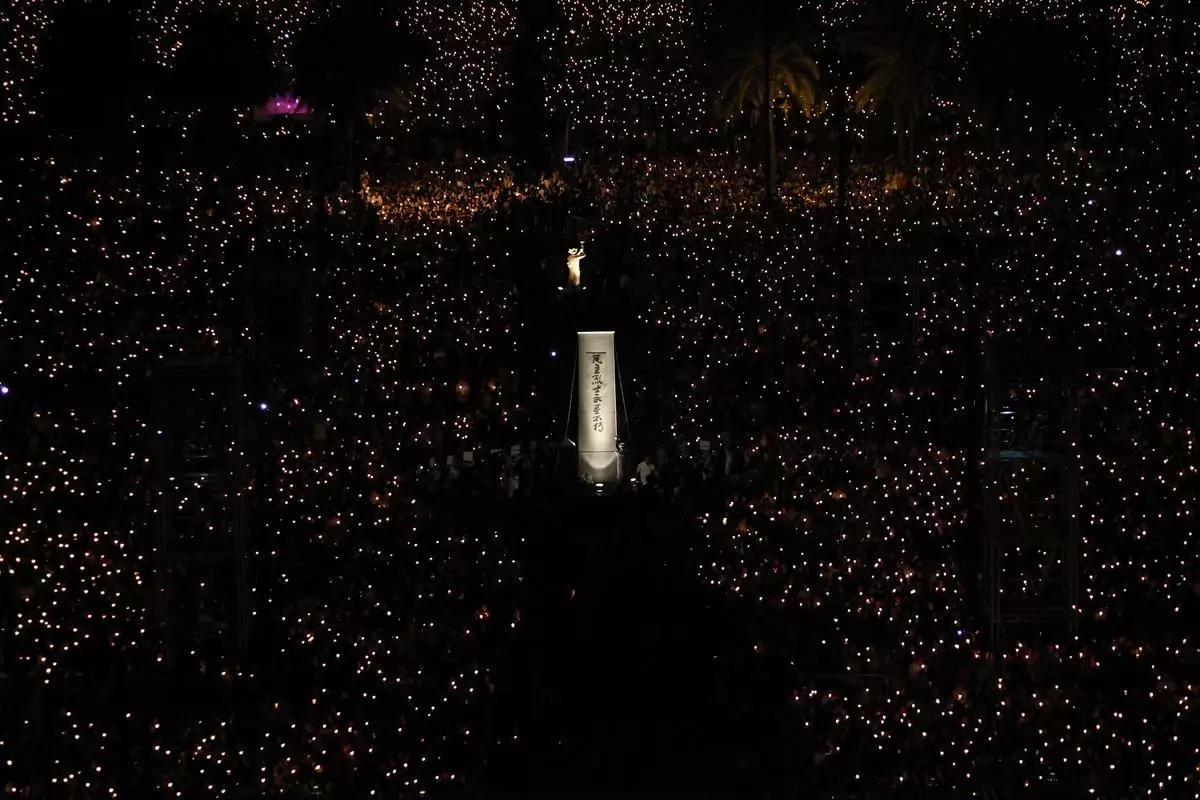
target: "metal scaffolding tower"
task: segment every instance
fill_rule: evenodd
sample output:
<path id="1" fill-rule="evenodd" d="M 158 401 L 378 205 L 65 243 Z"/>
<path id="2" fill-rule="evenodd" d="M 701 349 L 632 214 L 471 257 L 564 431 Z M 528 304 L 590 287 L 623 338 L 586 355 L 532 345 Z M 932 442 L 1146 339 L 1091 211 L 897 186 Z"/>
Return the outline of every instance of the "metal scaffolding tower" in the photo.
<path id="1" fill-rule="evenodd" d="M 986 585 L 992 643 L 996 645 L 1011 636 L 1032 637 L 1073 632 L 1076 627 L 1079 585 L 1078 476 L 1078 404 L 1074 378 L 1077 366 L 1072 357 L 1030 352 L 1002 354 L 993 349 L 985 351 L 984 463 L 982 484 Z"/>
<path id="2" fill-rule="evenodd" d="M 249 623 L 248 574 L 246 552 L 246 499 L 248 484 L 243 451 L 244 412 L 243 369 L 239 358 L 192 358 L 160 362 L 152 374 L 155 395 L 157 456 L 154 471 L 156 487 L 156 583 L 165 652 L 169 658 L 185 638 L 193 643 L 218 641 L 226 653 L 231 643 L 239 655 L 246 651 Z"/>

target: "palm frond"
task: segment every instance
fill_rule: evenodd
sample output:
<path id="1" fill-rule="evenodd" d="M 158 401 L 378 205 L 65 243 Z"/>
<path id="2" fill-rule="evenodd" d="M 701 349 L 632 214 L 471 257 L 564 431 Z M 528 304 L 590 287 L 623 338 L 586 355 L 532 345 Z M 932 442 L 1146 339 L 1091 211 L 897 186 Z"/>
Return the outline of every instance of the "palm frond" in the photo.
<path id="1" fill-rule="evenodd" d="M 769 79 L 771 98 L 764 97 L 764 73 L 763 52 L 758 49 L 743 50 L 733 61 L 733 73 L 717 94 L 715 111 L 729 124 L 746 108 L 759 109 L 771 104 L 774 98 L 782 95 L 795 100 L 797 106 L 808 116 L 819 108 L 820 71 L 816 64 L 795 41 L 772 49 Z"/>

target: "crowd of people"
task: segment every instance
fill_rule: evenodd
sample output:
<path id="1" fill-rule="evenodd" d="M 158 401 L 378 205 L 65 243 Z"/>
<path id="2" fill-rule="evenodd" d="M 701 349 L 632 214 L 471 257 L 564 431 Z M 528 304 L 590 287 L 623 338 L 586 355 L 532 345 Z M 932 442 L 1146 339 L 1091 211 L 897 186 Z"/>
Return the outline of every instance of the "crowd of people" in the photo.
<path id="1" fill-rule="evenodd" d="M 1135 171 L 1080 136 L 1049 153 L 971 152 L 915 175 L 851 160 L 844 218 L 837 215 L 837 174 L 820 148 L 784 163 L 779 207 L 764 211 L 760 170 L 744 153 L 598 153 L 527 182 L 506 158 L 459 154 L 436 163 L 375 166 L 339 193 L 307 184 L 304 164 L 269 157 L 277 140 L 306 134 L 246 127 L 239 135 L 265 158 L 231 170 L 162 164 L 154 173 L 48 154 L 18 159 L 0 189 L 10 235 L 0 289 L 0 559 L 8 595 L 0 617 L 0 781 L 11 796 L 456 796 L 485 789 L 495 748 L 522 735 L 496 712 L 497 672 L 521 632 L 522 534 L 510 509 L 559 502 L 569 416 L 570 316 L 589 292 L 617 313 L 631 472 L 656 503 L 670 504 L 690 539 L 689 565 L 716 602 L 743 613 L 754 645 L 727 677 L 730 689 L 782 670 L 787 777 L 828 797 L 1045 790 L 1116 797 L 1173 797 L 1195 792 L 1199 653 L 1188 625 L 1200 609 L 1193 508 L 1197 487 L 1195 230 L 1174 211 L 1162 171 Z M 1078 496 L 1056 495 L 1078 524 L 1077 559 L 1028 539 L 996 565 L 984 562 L 985 494 L 994 493 L 1015 509 L 1057 480 L 1049 455 L 1069 464 Z M 1004 489 L 988 484 L 983 386 L 1013 409 L 1047 408 L 1033 448 Z M 1044 605 L 1048 572 L 1078 570 L 1078 593 L 1050 624 L 992 626 L 986 586 L 994 578 Z M 236 457 L 247 481 L 227 493 L 208 471 L 173 475 L 163 439 Z M 1033 353 L 1057 347 L 1069 392 L 1044 375 L 1005 378 L 988 371 L 983 352 Z M 184 395 L 234 398 L 163 414 L 165 364 L 180 363 Z M 240 360 L 239 383 L 188 382 L 187 364 L 228 356 Z M 167 544 L 194 503 L 208 544 Z M 587 243 L 581 293 L 566 292 L 566 248 Z"/>
<path id="2" fill-rule="evenodd" d="M 781 235 L 774 228 L 671 209 L 650 260 L 666 275 L 642 320 L 671 366 L 658 370 L 663 428 L 671 443 L 656 470 L 700 512 L 705 534 L 696 551 L 698 575 L 731 597 L 765 608 L 762 647 L 796 668 L 796 715 L 817 737 L 810 755 L 827 781 L 923 788 L 1064 786 L 1096 792 L 1192 782 L 1180 767 L 1195 755 L 1184 743 L 1193 720 L 1195 653 L 1189 651 L 1184 620 L 1198 597 L 1187 542 L 1188 495 L 1195 478 L 1186 409 L 1195 401 L 1185 349 L 1194 345 L 1185 281 L 1171 256 L 1158 262 L 1154 215 L 1130 214 L 1119 232 L 1092 222 L 1097 204 L 1121 202 L 1104 184 L 1052 173 L 1041 179 L 973 169 L 962 176 L 981 185 L 920 219 L 921 209 L 861 216 L 864 235 L 885 238 L 898 222 L 916 242 L 932 228 L 986 240 L 978 252 L 948 239 L 894 267 L 902 279 L 879 303 L 866 280 L 849 290 L 862 306 L 842 312 L 874 317 L 849 338 L 829 303 L 833 276 L 821 274 L 820 229 Z M 1077 373 L 1068 399 L 1032 365 L 1026 377 L 997 387 L 1012 406 L 1035 398 L 1079 419 L 1073 432 L 1062 415 L 1056 441 L 1078 460 L 1081 592 L 1063 639 L 1014 629 L 1000 646 L 988 640 L 979 512 L 970 495 L 972 447 L 972 383 L 1007 380 L 972 367 L 971 348 L 1021 351 L 1029 362 L 1072 329 L 1084 338 L 1057 367 Z M 1063 561 L 1050 545 L 1025 542 L 1005 558 L 996 581 L 1037 593 L 1049 559 Z M 1011 492 L 1045 497 L 1044 466 L 1025 463 Z M 1152 642 L 1125 627 L 1131 619 L 1151 620 L 1163 634 Z M 868 245 L 850 258 L 887 258 Z M 1154 538 L 1153 554 L 1131 555 Z M 977 281 L 993 294 L 981 303 Z M 1147 725 L 1168 735 L 1148 737 Z"/>

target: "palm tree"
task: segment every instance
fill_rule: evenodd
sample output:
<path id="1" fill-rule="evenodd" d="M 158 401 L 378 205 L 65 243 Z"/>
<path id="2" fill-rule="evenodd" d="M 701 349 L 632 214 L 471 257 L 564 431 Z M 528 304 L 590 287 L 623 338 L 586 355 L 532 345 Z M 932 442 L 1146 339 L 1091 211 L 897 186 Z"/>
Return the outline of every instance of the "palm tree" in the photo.
<path id="1" fill-rule="evenodd" d="M 820 111 L 820 74 L 817 65 L 795 41 L 776 47 L 768 33 L 761 48 L 745 51 L 735 57 L 735 69 L 718 96 L 717 111 L 727 124 L 731 124 L 744 112 L 748 111 L 752 128 L 761 122 L 765 126 L 764 189 L 767 202 L 777 200 L 777 153 L 774 120 L 776 108 L 800 110 L 807 117 Z"/>
<path id="2" fill-rule="evenodd" d="M 848 126 L 852 105 L 849 99 L 851 92 L 853 67 L 849 64 L 853 49 L 850 39 L 840 35 L 829 48 L 829 68 L 823 75 L 822 95 L 824 108 L 828 109 L 830 125 L 836 157 L 837 190 L 835 207 L 839 221 L 844 219 L 848 180 L 849 156 Z"/>
<path id="3" fill-rule="evenodd" d="M 856 93 L 855 104 L 858 110 L 874 111 L 884 104 L 889 106 L 897 139 L 899 160 L 906 165 L 915 157 L 916 130 L 919 121 L 933 105 L 940 81 L 937 65 L 939 50 L 932 42 L 915 42 L 887 45 L 868 42 L 862 45 L 862 53 L 869 58 L 866 69 L 867 77 Z"/>

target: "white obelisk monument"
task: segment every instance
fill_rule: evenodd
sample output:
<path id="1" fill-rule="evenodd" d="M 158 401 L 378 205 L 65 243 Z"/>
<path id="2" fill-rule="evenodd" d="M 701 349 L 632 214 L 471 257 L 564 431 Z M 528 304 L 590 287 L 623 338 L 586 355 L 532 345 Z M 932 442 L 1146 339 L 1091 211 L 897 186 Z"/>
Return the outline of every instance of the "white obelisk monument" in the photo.
<path id="1" fill-rule="evenodd" d="M 617 392 L 614 337 L 614 331 L 578 332 L 578 467 L 580 480 L 598 484 L 615 484 L 621 480 L 621 466 L 617 443 Z"/>

